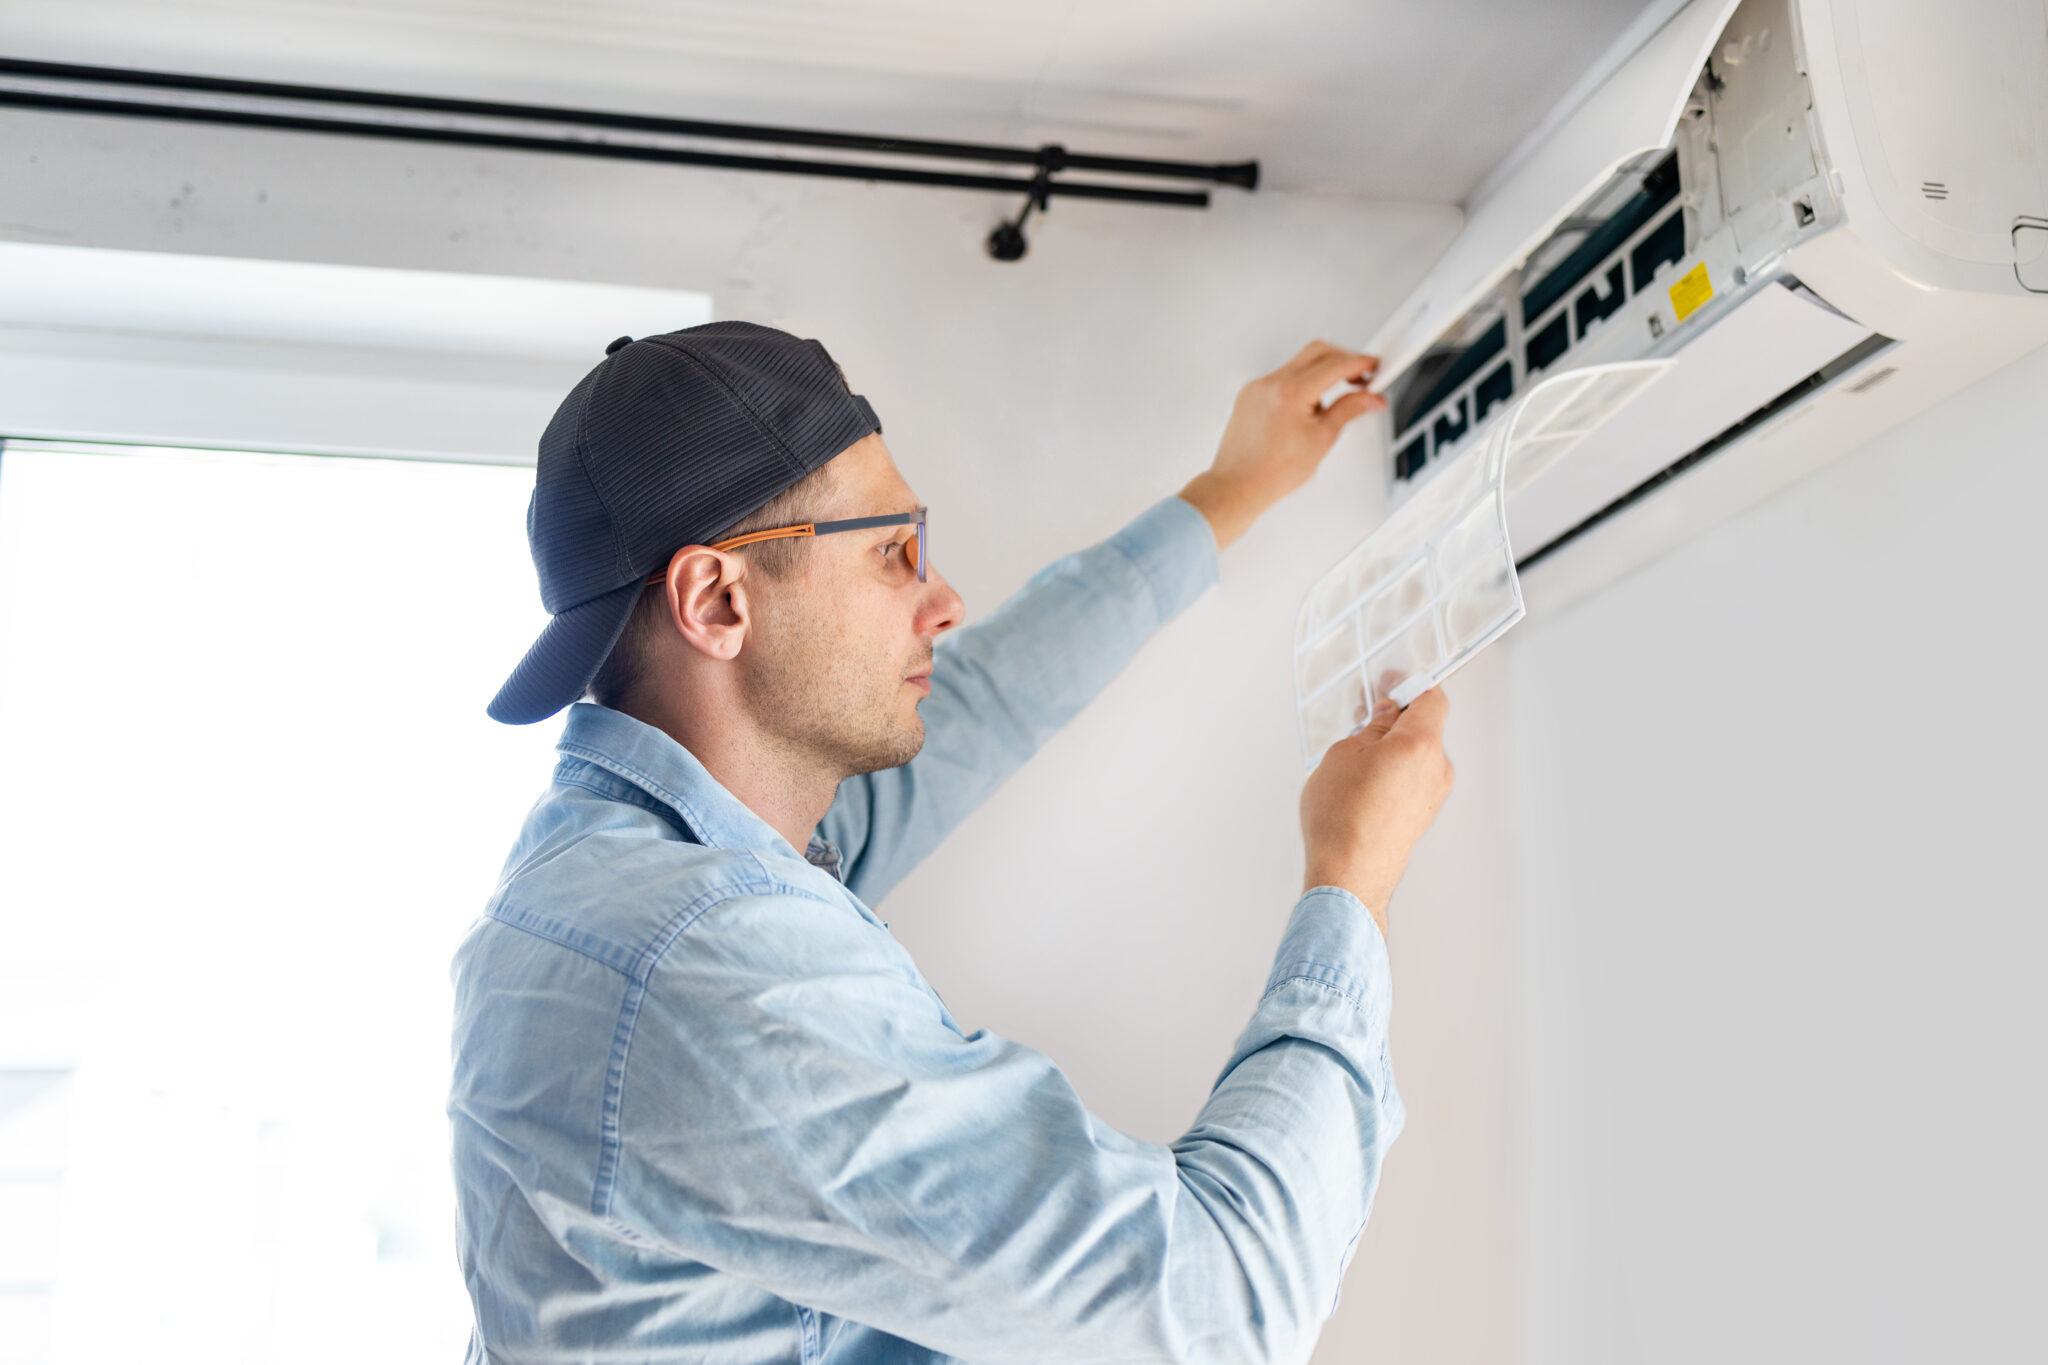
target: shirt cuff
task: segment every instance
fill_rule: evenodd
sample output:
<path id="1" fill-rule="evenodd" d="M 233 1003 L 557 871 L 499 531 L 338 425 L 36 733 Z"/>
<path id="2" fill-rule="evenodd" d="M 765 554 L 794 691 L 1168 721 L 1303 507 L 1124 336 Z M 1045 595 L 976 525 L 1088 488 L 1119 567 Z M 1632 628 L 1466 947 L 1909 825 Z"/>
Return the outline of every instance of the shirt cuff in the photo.
<path id="1" fill-rule="evenodd" d="M 1307 891 L 1295 905 L 1265 990 L 1268 994 L 1289 981 L 1310 980 L 1328 987 L 1348 999 L 1374 1029 L 1384 1034 L 1389 1022 L 1392 990 L 1390 964 L 1386 944 L 1372 915 L 1355 895 L 1338 887 L 1322 886 Z"/>
<path id="2" fill-rule="evenodd" d="M 1150 588 L 1161 625 L 1179 614 L 1218 579 L 1218 547 L 1206 517 L 1199 510 L 1176 496 L 1165 499 L 1146 511 L 1108 541 L 1137 568 Z"/>

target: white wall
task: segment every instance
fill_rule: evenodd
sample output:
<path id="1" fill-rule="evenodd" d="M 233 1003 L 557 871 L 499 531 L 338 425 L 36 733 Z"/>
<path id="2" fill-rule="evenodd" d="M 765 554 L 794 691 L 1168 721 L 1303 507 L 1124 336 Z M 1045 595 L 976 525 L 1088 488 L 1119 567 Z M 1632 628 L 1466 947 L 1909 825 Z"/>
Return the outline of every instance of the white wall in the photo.
<path id="1" fill-rule="evenodd" d="M 1284 195 L 1221 196 L 1208 214 L 1062 203 L 1034 231 L 1030 258 L 1011 267 L 986 260 L 980 239 L 1014 204 L 967 195 L 10 113 L 1 117 L 0 234 L 21 240 L 618 282 L 710 291 L 719 316 L 751 318 L 822 337 L 882 414 L 898 461 L 934 511 L 935 557 L 981 614 L 1048 558 L 1105 534 L 1205 465 L 1238 383 L 1282 361 L 1309 336 L 1361 341 L 1413 284 L 1456 228 L 1453 210 Z M 1343 442 L 1322 475 L 1229 554 L 1222 583 L 883 907 L 961 1019 L 1036 1044 L 1066 1066 L 1091 1104 L 1120 1128 L 1163 1141 L 1186 1126 L 1254 1001 L 1301 871 L 1295 809 L 1300 778 L 1287 665 L 1291 618 L 1302 589 L 1378 518 L 1377 433 Z M 1397 1063 L 1412 1115 L 1320 1360 L 1506 1361 L 1513 1351 L 1514 1282 L 1509 1054 L 1512 960 L 1499 822 L 1505 817 L 1505 673 L 1489 662 L 1459 680 L 1452 736 L 1462 784 L 1395 909 Z M 479 902 L 494 869 L 476 869 Z M 505 641 L 507 667 L 527 642 Z"/>
<path id="2" fill-rule="evenodd" d="M 2040 510 L 2048 501 L 2048 351 L 2038 352 L 1568 612 L 1523 626 L 1511 650 L 1520 896 L 1524 1356 L 1530 1363 L 2038 1360 L 2048 1257 L 2048 1101 L 2043 1094 L 2048 928 L 2040 862 L 2048 752 Z"/>

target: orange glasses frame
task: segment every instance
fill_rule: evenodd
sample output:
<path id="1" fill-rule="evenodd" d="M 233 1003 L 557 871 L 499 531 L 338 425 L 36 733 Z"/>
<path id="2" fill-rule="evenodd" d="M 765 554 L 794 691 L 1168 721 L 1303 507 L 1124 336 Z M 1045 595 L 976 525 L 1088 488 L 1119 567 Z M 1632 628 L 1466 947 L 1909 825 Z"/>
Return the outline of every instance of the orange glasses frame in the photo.
<path id="1" fill-rule="evenodd" d="M 807 537 L 903 525 L 914 525 L 916 533 L 906 549 L 919 582 L 927 582 L 927 508 L 921 507 L 910 513 L 801 524 L 751 532 L 711 544 L 708 548 L 725 551 L 768 540 Z M 666 570 L 649 576 L 645 583 L 650 585 L 665 582 Z"/>

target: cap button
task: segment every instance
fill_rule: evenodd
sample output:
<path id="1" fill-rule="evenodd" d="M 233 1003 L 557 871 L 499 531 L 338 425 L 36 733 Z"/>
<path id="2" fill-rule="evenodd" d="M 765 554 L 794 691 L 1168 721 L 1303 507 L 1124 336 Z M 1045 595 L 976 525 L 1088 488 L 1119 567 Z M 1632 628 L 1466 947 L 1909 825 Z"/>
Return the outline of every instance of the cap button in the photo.
<path id="1" fill-rule="evenodd" d="M 632 343 L 634 339 L 630 336 L 620 336 L 606 346 L 605 351 L 607 356 L 611 355 Z"/>

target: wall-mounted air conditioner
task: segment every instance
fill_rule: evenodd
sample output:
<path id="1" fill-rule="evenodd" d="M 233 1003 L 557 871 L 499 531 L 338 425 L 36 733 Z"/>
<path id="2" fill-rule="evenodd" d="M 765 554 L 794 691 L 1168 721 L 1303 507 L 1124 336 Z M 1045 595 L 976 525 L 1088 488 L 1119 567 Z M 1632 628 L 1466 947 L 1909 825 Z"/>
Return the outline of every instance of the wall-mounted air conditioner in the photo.
<path id="1" fill-rule="evenodd" d="M 1597 363 L 1661 359 L 1676 362 L 1652 387 L 1509 504 L 1514 551 L 1526 570 L 1531 604 L 1559 603 L 1608 581 L 2048 340 L 2048 6 L 2029 0 L 1694 0 L 1650 15 L 1479 190 L 1462 234 L 1370 345 L 1384 360 L 1377 386 L 1390 398 L 1389 482 L 1402 503 L 1481 438 L 1514 397 L 1545 378 Z"/>

